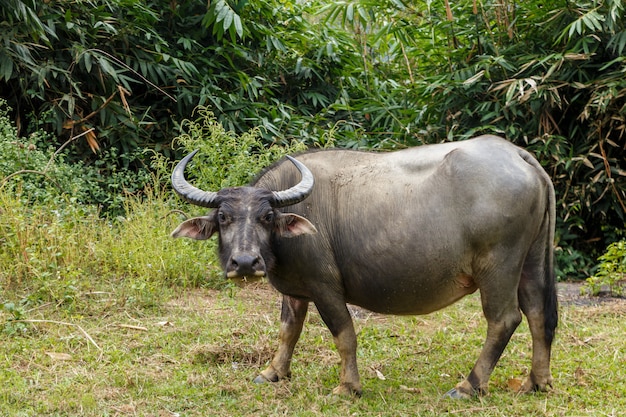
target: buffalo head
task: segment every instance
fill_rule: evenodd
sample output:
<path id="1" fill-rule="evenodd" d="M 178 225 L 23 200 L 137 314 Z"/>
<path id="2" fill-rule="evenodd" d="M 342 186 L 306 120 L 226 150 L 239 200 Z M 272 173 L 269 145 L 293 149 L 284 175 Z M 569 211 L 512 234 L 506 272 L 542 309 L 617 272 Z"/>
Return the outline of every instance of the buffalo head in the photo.
<path id="1" fill-rule="evenodd" d="M 312 193 L 314 182 L 313 175 L 307 167 L 295 159 L 287 156 L 300 172 L 302 178 L 298 184 L 286 190 L 280 191 L 272 191 L 251 186 L 226 188 L 216 192 L 200 190 L 187 182 L 184 175 L 185 167 L 198 150 L 188 155 L 179 162 L 172 173 L 172 187 L 184 199 L 193 204 L 214 209 L 206 216 L 189 219 L 180 224 L 172 233 L 171 237 L 186 237 L 198 240 L 208 239 L 215 233 L 219 233 L 219 257 L 227 278 L 260 277 L 265 276 L 274 266 L 275 259 L 272 249 L 272 240 L 278 237 L 289 238 L 304 234 L 312 234 L 317 232 L 315 227 L 305 218 L 293 213 L 283 213 L 277 209 L 301 202 Z"/>

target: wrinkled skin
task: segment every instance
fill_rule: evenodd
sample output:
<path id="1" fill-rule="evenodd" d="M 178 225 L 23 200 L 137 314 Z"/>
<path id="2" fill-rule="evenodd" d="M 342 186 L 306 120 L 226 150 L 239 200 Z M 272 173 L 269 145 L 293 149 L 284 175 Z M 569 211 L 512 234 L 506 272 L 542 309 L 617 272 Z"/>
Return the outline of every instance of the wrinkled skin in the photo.
<path id="1" fill-rule="evenodd" d="M 346 302 L 386 314 L 427 314 L 449 305 L 478 289 L 488 327 L 483 349 L 468 377 L 445 395 L 462 399 L 487 392 L 489 377 L 524 313 L 528 321 L 533 341 L 532 367 L 521 391 L 545 390 L 553 383 L 550 371 L 551 346 L 557 324 L 557 306 L 553 267 L 553 248 L 555 213 L 553 187 L 547 174 L 530 154 L 495 136 L 485 136 L 467 141 L 425 146 L 391 153 L 374 153 L 334 150 L 306 153 L 297 157 L 313 174 L 316 183 L 309 197 L 284 209 L 273 207 L 269 191 L 283 190 L 298 182 L 298 171 L 286 161 L 263 172 L 252 186 L 218 191 L 217 208 L 207 216 L 185 221 L 171 235 L 203 240 L 218 233 L 220 259 L 228 277 L 265 276 L 283 296 L 279 345 L 271 364 L 254 381 L 271 383 L 290 376 L 290 366 L 294 348 L 302 330 L 309 303 L 313 302 L 332 334 L 341 359 L 340 384 L 333 392 L 344 395 L 361 395 L 362 389 L 356 361 L 356 335 Z"/>

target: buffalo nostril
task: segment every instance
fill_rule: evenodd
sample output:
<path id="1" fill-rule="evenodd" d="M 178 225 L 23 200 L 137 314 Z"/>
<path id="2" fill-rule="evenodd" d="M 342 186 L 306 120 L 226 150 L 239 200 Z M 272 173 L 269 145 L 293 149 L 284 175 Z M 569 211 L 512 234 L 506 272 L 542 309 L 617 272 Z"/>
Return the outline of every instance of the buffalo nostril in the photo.
<path id="1" fill-rule="evenodd" d="M 265 276 L 265 266 L 261 257 L 257 255 L 245 254 L 238 254 L 231 257 L 228 269 L 227 276 L 231 278 L 245 276 Z"/>
<path id="2" fill-rule="evenodd" d="M 258 263 L 258 256 L 254 256 L 245 254 L 246 255 L 240 255 L 236 257 L 233 257 L 232 263 L 236 266 L 243 267 L 252 267 L 253 265 Z"/>

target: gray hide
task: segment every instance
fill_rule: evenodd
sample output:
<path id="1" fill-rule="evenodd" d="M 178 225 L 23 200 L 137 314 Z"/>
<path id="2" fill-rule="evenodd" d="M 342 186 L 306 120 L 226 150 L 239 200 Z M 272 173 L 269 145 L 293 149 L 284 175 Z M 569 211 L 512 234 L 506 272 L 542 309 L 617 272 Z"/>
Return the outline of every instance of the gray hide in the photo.
<path id="1" fill-rule="evenodd" d="M 333 335 L 342 361 L 340 384 L 334 391 L 339 394 L 361 394 L 361 386 L 356 361 L 356 337 L 346 302 L 380 313 L 391 314 L 425 314 L 442 308 L 479 289 L 488 331 L 484 347 L 469 376 L 447 394 L 453 398 L 462 398 L 486 391 L 490 374 L 524 313 L 527 317 L 533 340 L 532 369 L 521 391 L 544 390 L 551 385 L 550 352 L 557 321 L 557 305 L 553 269 L 553 248 L 555 213 L 554 190 L 547 174 L 529 153 L 496 136 L 483 136 L 472 140 L 419 147 L 388 153 L 372 153 L 343 150 L 326 150 L 302 154 L 296 157 L 313 173 L 315 184 L 309 196 L 297 204 L 282 208 L 272 207 L 265 190 L 278 191 L 292 187 L 300 181 L 300 174 L 292 163 L 284 161 L 263 172 L 252 186 L 240 188 L 251 195 L 243 200 L 230 197 L 227 215 L 249 225 L 232 233 L 220 228 L 218 213 L 223 216 L 221 202 L 213 213 L 200 222 L 206 233 L 181 225 L 172 235 L 201 238 L 220 232 L 220 258 L 230 277 L 238 275 L 230 264 L 233 252 L 255 263 L 244 274 L 267 275 L 271 284 L 284 295 L 278 350 L 271 364 L 256 378 L 255 382 L 274 381 L 290 376 L 291 357 L 302 328 L 309 302 L 313 302 Z M 282 219 L 283 227 L 265 225 L 268 212 L 274 212 L 272 219 Z"/>

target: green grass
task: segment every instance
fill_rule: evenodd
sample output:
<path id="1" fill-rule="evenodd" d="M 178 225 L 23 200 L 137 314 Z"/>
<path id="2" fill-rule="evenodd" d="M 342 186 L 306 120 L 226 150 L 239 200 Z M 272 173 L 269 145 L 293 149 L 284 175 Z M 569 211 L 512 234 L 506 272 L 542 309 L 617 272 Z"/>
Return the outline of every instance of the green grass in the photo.
<path id="1" fill-rule="evenodd" d="M 556 384 L 552 392 L 520 396 L 508 390 L 508 380 L 521 377 L 528 371 L 530 335 L 524 324 L 516 333 L 492 377 L 489 396 L 466 401 L 454 401 L 441 398 L 471 367 L 479 352 L 485 332 L 478 297 L 474 295 L 441 312 L 421 317 L 388 317 L 373 315 L 357 318 L 360 366 L 365 393 L 361 399 L 337 398 L 329 394 L 338 381 L 338 358 L 329 333 L 314 310 L 310 313 L 294 359 L 292 381 L 257 386 L 250 381 L 267 364 L 277 343 L 279 295 L 263 283 L 241 288 L 228 288 L 224 290 L 165 288 L 159 302 L 152 308 L 127 308 L 113 302 L 117 294 L 111 293 L 108 299 L 87 297 L 85 308 L 70 315 L 51 304 L 26 313 L 25 321 L 9 323 L 19 329 L 10 336 L 4 334 L 0 354 L 0 416 L 111 416 L 304 415 L 385 415 L 586 416 L 615 415 L 626 408 L 626 363 L 623 316 L 626 311 L 625 303 L 609 303 L 598 306 L 562 306 L 562 322 L 554 349 L 553 372 Z M 0 321 L 6 325 L 9 318 L 5 312 Z"/>
<path id="2" fill-rule="evenodd" d="M 360 311 L 355 320 L 359 345 L 358 356 L 364 391 L 363 398 L 339 398 L 329 394 L 338 383 L 339 361 L 330 334 L 313 308 L 294 356 L 292 380 L 258 386 L 251 381 L 267 365 L 277 344 L 281 297 L 264 282 L 241 287 L 221 281 L 212 253 L 214 244 L 169 239 L 168 234 L 179 220 L 160 196 L 153 196 L 144 203 L 133 203 L 126 218 L 108 222 L 88 213 L 60 220 L 55 209 L 24 207 L 18 201 L 2 195 L 0 267 L 0 416 L 232 416 L 237 415 L 384 416 L 615 416 L 626 410 L 626 349 L 624 345 L 626 301 L 615 301 L 594 305 L 564 304 L 561 308 L 561 321 L 554 347 L 553 370 L 556 385 L 550 392 L 519 396 L 509 389 L 509 383 L 527 375 L 530 363 L 530 336 L 525 322 L 517 330 L 493 374 L 489 395 L 466 401 L 445 400 L 442 396 L 469 372 L 482 346 L 486 328 L 476 293 L 449 308 L 427 316 L 407 317 L 380 316 Z"/>

